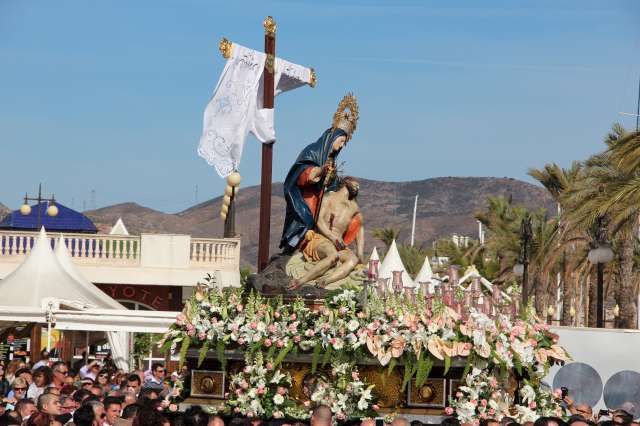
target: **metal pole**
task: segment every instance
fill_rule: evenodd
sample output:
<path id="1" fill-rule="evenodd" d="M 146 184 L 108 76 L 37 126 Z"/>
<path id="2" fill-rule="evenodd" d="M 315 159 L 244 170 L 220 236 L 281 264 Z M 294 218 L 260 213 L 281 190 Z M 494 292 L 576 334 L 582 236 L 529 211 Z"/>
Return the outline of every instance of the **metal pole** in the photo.
<path id="1" fill-rule="evenodd" d="M 636 121 L 636 131 L 637 133 L 640 129 L 640 80 L 639 78 L 638 89 L 638 100 L 637 104 Z"/>
<path id="2" fill-rule="evenodd" d="M 274 142 L 262 144 L 261 182 L 259 228 L 258 261 L 258 273 L 266 267 L 269 257 L 270 224 L 271 204 L 272 166 L 273 148 Z M 276 24 L 272 17 L 268 16 L 263 23 L 265 30 L 265 52 L 267 56 L 263 76 L 263 85 L 264 89 L 263 98 L 263 108 L 268 109 L 274 109 L 274 78 L 275 56 L 275 40 Z"/>
<path id="3" fill-rule="evenodd" d="M 40 182 L 39 186 L 37 204 L 38 202 L 38 222 L 37 231 L 39 231 L 41 227 L 41 205 L 42 199 L 41 188 L 41 184 Z"/>
<path id="4" fill-rule="evenodd" d="M 416 195 L 415 198 L 413 214 L 412 226 L 411 239 L 411 244 L 412 248 L 414 246 L 415 236 L 416 216 L 417 212 L 418 195 Z"/>
<path id="5" fill-rule="evenodd" d="M 604 328 L 604 286 L 603 282 L 604 274 L 604 263 L 597 263 L 597 288 L 596 299 L 596 328 Z"/>
<path id="6" fill-rule="evenodd" d="M 525 310 L 528 304 L 529 295 L 528 280 L 528 261 L 526 258 L 526 254 L 525 257 L 523 264 L 522 287 L 522 305 Z"/>

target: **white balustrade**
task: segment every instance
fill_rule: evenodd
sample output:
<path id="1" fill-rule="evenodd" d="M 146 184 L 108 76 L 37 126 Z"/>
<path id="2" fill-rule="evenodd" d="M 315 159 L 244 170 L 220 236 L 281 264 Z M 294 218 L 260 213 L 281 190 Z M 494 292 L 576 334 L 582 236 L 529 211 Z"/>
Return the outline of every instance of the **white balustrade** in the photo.
<path id="1" fill-rule="evenodd" d="M 140 265 L 141 255 L 141 236 L 121 236 L 98 234 L 64 234 L 64 240 L 70 255 L 76 262 L 82 264 L 122 266 L 133 266 Z M 223 265 L 227 267 L 239 267 L 240 252 L 239 254 L 240 240 L 234 239 L 191 238 L 189 250 L 189 267 L 196 268 L 207 268 L 208 266 Z M 37 232 L 0 231 L 0 260 L 15 260 L 26 256 L 30 251 L 37 238 Z M 52 233 L 48 237 L 53 249 L 57 243 L 58 235 Z"/>

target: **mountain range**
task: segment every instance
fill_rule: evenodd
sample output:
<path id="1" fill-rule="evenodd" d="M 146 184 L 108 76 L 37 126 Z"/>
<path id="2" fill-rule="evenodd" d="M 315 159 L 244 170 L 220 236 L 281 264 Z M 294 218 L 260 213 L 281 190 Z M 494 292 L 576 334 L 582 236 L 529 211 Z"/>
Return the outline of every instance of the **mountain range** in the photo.
<path id="1" fill-rule="evenodd" d="M 408 182 L 389 182 L 360 179 L 360 194 L 358 198 L 364 218 L 368 251 L 381 243 L 370 236 L 373 228 L 393 227 L 401 230 L 400 239 L 407 242 L 410 238 L 411 225 L 415 196 L 418 195 L 416 226 L 416 244 L 421 245 L 455 233 L 477 238 L 478 226 L 473 214 L 485 208 L 487 196 L 510 196 L 515 204 L 521 204 L 531 208 L 546 207 L 553 211 L 553 201 L 544 189 L 512 178 L 478 177 L 442 177 Z M 122 218 L 130 234 L 138 234 L 147 232 L 188 234 L 197 237 L 222 237 L 223 224 L 219 216 L 222 197 L 218 197 L 196 205 L 176 214 L 165 213 L 142 206 L 133 202 L 118 204 L 85 212 L 102 232 L 108 232 L 118 218 Z M 257 256 L 259 203 L 260 191 L 259 185 L 239 189 L 236 201 L 237 205 L 236 228 L 242 239 L 242 265 L 255 265 Z M 274 183 L 272 190 L 271 237 L 271 254 L 277 252 L 284 219 L 285 207 L 282 183 Z"/>

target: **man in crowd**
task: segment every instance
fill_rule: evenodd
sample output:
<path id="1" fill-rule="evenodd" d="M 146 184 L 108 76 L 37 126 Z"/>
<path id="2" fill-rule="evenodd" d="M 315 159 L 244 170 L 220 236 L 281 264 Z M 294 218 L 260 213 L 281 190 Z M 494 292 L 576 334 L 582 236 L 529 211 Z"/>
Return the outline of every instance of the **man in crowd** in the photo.
<path id="1" fill-rule="evenodd" d="M 332 426 L 333 422 L 333 416 L 330 408 L 325 405 L 319 405 L 313 410 L 310 422 L 310 426 Z"/>
<path id="2" fill-rule="evenodd" d="M 141 381 L 140 377 L 136 374 L 132 374 L 128 376 L 126 390 L 129 392 L 133 392 L 137 398 L 141 388 Z"/>
<path id="3" fill-rule="evenodd" d="M 161 363 L 154 363 L 151 368 L 151 374 L 145 382 L 144 387 L 146 388 L 150 388 L 158 390 L 158 392 L 161 392 L 163 388 L 163 382 L 165 377 L 166 371 L 164 367 Z"/>
<path id="4" fill-rule="evenodd" d="M 37 406 L 38 411 L 42 412 L 51 416 L 54 417 L 62 414 L 62 407 L 59 396 L 51 393 L 41 395 L 38 399 Z"/>
<path id="5" fill-rule="evenodd" d="M 68 368 L 65 362 L 61 361 L 58 361 L 53 364 L 51 368 L 53 373 L 53 378 L 52 383 L 56 388 L 61 389 L 65 386 L 66 382 L 69 372 Z"/>
<path id="6" fill-rule="evenodd" d="M 120 416 L 122 408 L 121 403 L 121 399 L 117 397 L 106 397 L 103 402 L 106 415 L 105 426 L 114 426 L 117 420 Z"/>
<path id="7" fill-rule="evenodd" d="M 18 415 L 19 419 L 24 422 L 34 413 L 37 411 L 36 405 L 32 400 L 28 399 L 22 399 L 17 402 L 15 406 L 15 410 Z"/>

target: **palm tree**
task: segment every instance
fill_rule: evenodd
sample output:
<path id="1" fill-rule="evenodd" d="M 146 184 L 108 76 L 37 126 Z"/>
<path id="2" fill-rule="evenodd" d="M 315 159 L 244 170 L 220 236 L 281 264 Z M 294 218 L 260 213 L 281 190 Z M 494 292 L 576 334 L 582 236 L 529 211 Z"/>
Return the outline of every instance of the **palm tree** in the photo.
<path id="1" fill-rule="evenodd" d="M 636 305 L 638 290 L 634 275 L 634 251 L 636 247 L 640 214 L 640 173 L 637 169 L 637 156 L 640 151 L 631 147 L 638 145 L 638 133 L 628 133 L 622 126 L 615 124 L 605 139 L 607 150 L 588 159 L 585 163 L 585 174 L 566 195 L 566 200 L 573 208 L 567 212 L 568 221 L 574 230 L 588 230 L 599 218 L 607 217 L 609 221 L 609 235 L 616 248 L 616 263 L 619 271 L 613 275 L 619 287 L 615 292 L 620 309 L 620 326 L 627 328 L 636 328 L 637 309 Z"/>
<path id="2" fill-rule="evenodd" d="M 560 273 L 562 286 L 561 290 L 562 298 L 562 325 L 568 325 L 572 324 L 571 311 L 572 303 L 575 296 L 573 281 L 571 277 L 573 270 L 568 266 L 576 264 L 571 260 L 576 254 L 576 244 L 564 244 L 565 240 L 568 239 L 575 242 L 576 235 L 568 235 L 563 231 L 567 228 L 564 223 L 567 220 L 559 216 L 557 224 L 557 232 L 552 236 L 553 242 L 558 247 L 562 247 L 562 251 L 555 250 L 551 247 L 540 252 L 549 257 L 548 263 L 557 263 Z M 546 164 L 543 169 L 530 169 L 528 174 L 542 184 L 548 191 L 558 205 L 560 211 L 566 211 L 571 208 L 565 201 L 565 195 L 575 184 L 580 177 L 583 168 L 581 163 L 574 161 L 569 169 L 564 169 L 554 163 Z M 555 252 L 557 256 L 548 255 Z"/>
<path id="3" fill-rule="evenodd" d="M 390 228 L 376 228 L 372 230 L 372 236 L 377 239 L 381 241 L 385 244 L 386 250 L 390 247 L 393 241 L 398 239 L 400 232 L 397 228 L 388 227 Z"/>

